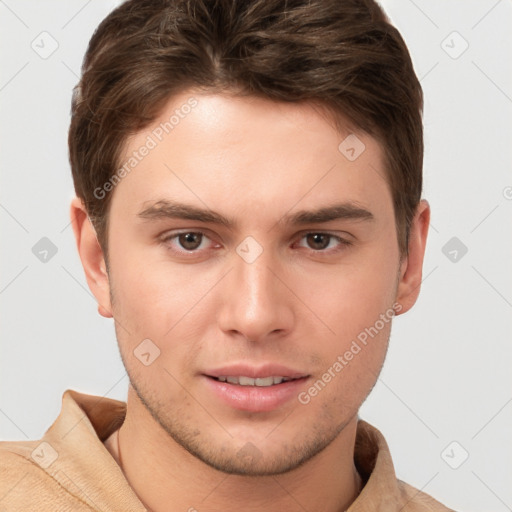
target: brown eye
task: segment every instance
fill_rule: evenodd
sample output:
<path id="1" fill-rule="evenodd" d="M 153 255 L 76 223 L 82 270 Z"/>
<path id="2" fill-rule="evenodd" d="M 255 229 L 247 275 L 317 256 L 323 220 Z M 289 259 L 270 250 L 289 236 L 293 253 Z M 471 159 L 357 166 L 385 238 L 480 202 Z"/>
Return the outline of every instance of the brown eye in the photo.
<path id="1" fill-rule="evenodd" d="M 328 234 L 318 233 L 311 233 L 306 236 L 307 243 L 310 248 L 316 250 L 322 250 L 328 247 L 331 240 L 332 236 Z"/>
<path id="2" fill-rule="evenodd" d="M 187 250 L 192 251 L 200 247 L 203 237 L 202 233 L 195 233 L 192 232 L 188 233 L 179 234 L 178 239 L 179 243 L 183 248 Z"/>

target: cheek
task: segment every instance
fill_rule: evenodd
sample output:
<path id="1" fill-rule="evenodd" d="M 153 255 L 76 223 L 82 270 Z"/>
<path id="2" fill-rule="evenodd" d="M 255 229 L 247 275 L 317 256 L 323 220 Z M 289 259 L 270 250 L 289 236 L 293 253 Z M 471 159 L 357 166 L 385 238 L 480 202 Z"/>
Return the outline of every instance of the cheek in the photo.
<path id="1" fill-rule="evenodd" d="M 152 389 L 155 397 L 165 393 L 161 390 L 172 390 L 179 394 L 180 387 L 174 377 L 182 374 L 184 368 L 193 368 L 193 362 L 201 348 L 201 330 L 205 325 L 194 321 L 202 311 L 201 305 L 194 307 L 197 302 L 198 290 L 191 286 L 185 286 L 183 274 L 170 271 L 160 264 L 143 266 L 135 263 L 135 258 L 123 257 L 116 260 L 112 266 L 116 272 L 110 277 L 115 301 L 114 314 L 116 318 L 116 335 L 124 363 L 132 380 L 147 390 Z M 146 366 L 142 358 L 148 352 L 151 362 Z"/>
<path id="2" fill-rule="evenodd" d="M 384 362 L 391 328 L 392 310 L 374 307 L 371 312 L 370 305 L 367 310 L 340 319 L 336 326 L 336 334 L 323 339 L 317 354 L 322 362 L 321 369 L 314 377 L 308 388 L 298 397 L 301 404 L 309 404 L 330 414 L 332 418 L 342 419 L 350 416 L 358 410 L 374 386 Z"/>
<path id="3" fill-rule="evenodd" d="M 112 258 L 111 284 L 114 296 L 113 312 L 120 325 L 116 329 L 120 346 L 129 356 L 142 340 L 151 339 L 160 349 L 159 363 L 171 369 L 175 367 L 178 361 L 189 361 L 198 352 L 211 318 L 211 308 L 212 296 L 209 292 L 218 280 L 214 272 L 203 272 L 199 279 L 192 266 L 180 271 L 165 262 L 154 260 L 149 265 L 146 258 L 118 254 L 116 258 Z"/>
<path id="4" fill-rule="evenodd" d="M 350 337 L 356 336 L 361 330 L 374 324 L 393 304 L 395 299 L 397 286 L 398 262 L 384 258 L 381 260 L 377 259 L 365 264 L 361 263 L 340 269 L 325 279 L 322 286 L 317 287 L 315 292 L 309 291 L 308 300 L 314 301 L 319 315 L 335 334 L 337 338 L 345 340 Z"/>
<path id="5" fill-rule="evenodd" d="M 386 247 L 378 251 L 373 251 L 366 256 L 362 255 L 357 262 L 334 270 L 331 275 L 322 279 L 322 287 L 311 288 L 308 298 L 308 302 L 327 328 L 321 342 L 314 349 L 324 368 L 337 376 L 333 379 L 332 391 L 337 390 L 332 397 L 333 401 L 339 393 L 351 400 L 350 395 L 356 400 L 365 398 L 361 394 L 372 387 L 383 363 L 387 349 L 392 319 L 394 315 L 393 307 L 396 295 L 398 268 L 398 254 L 391 246 L 386 254 Z M 346 394 L 348 389 L 352 395 Z M 327 381 L 330 375 L 325 375 Z"/>
<path id="6" fill-rule="evenodd" d="M 112 254 L 112 268 L 111 283 L 119 312 L 129 321 L 133 318 L 141 320 L 145 318 L 149 320 L 158 317 L 165 321 L 170 313 L 181 309 L 180 304 L 186 303 L 188 295 L 193 295 L 193 287 L 185 285 L 185 278 L 182 272 L 177 272 L 167 263 L 154 258 L 148 260 L 148 255 L 140 251 L 134 250 L 129 252 Z"/>

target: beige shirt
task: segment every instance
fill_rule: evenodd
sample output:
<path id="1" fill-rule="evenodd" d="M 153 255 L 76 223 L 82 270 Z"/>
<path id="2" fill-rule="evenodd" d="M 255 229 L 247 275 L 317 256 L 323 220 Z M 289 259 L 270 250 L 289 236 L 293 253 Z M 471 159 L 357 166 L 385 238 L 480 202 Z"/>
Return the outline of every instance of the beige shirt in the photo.
<path id="1" fill-rule="evenodd" d="M 124 420 L 126 409 L 125 402 L 80 393 L 73 390 L 66 390 L 63 395 L 61 413 L 39 441 L 0 441 L 0 512 L 32 511 L 45 512 L 85 511 L 118 512 L 126 511 L 141 512 L 146 510 L 130 486 L 121 469 L 104 444 L 108 437 L 120 427 Z M 387 444 L 381 433 L 363 420 L 358 421 L 354 461 L 364 483 L 362 491 L 347 512 L 396 511 L 409 512 L 446 511 L 450 510 L 426 494 L 397 479 Z"/>

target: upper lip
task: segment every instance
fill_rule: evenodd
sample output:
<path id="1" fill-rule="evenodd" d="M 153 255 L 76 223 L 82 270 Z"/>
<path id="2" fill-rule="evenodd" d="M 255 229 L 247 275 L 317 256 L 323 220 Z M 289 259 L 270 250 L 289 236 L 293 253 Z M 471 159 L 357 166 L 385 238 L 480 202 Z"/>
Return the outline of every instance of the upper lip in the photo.
<path id="1" fill-rule="evenodd" d="M 227 377 L 231 376 L 234 377 L 244 376 L 254 378 L 264 378 L 274 376 L 278 376 L 293 379 L 303 378 L 309 376 L 306 373 L 278 364 L 251 365 L 247 364 L 237 364 L 233 365 L 229 365 L 205 371 L 204 374 L 208 376 L 217 378 L 222 376 Z"/>

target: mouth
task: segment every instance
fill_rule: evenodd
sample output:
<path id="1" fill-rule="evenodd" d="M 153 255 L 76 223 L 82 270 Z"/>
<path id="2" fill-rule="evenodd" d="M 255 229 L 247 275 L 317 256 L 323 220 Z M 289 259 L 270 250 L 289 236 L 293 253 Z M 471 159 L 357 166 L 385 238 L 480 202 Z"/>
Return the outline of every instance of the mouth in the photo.
<path id="1" fill-rule="evenodd" d="M 296 399 L 304 386 L 310 375 L 293 370 L 283 366 L 270 364 L 261 367 L 249 366 L 244 364 L 221 368 L 203 373 L 204 381 L 207 385 L 208 392 L 212 394 L 212 399 L 217 400 L 233 409 L 251 412 L 269 412 L 277 409 Z"/>
<path id="2" fill-rule="evenodd" d="M 298 378 L 294 378 L 281 376 L 277 376 L 261 377 L 255 378 L 247 376 L 221 376 L 215 377 L 209 377 L 220 382 L 226 382 L 230 384 L 241 386 L 269 387 L 278 385 L 284 382 L 289 382 L 294 380 L 298 380 Z"/>

